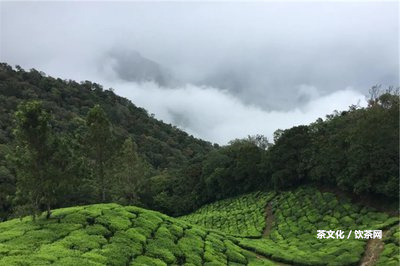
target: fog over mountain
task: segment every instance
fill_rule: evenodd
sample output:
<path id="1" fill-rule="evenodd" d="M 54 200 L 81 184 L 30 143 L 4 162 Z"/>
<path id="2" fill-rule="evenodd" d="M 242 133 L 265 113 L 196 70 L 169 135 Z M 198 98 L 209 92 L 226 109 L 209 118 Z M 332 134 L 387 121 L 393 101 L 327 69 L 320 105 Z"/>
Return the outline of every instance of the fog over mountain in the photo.
<path id="1" fill-rule="evenodd" d="M 176 82 L 169 70 L 157 63 L 149 59 L 142 56 L 139 52 L 132 50 L 111 50 L 105 57 L 103 62 L 101 62 L 100 67 L 104 67 L 104 72 L 111 71 L 108 74 L 125 81 L 136 82 L 154 82 L 163 87 L 168 87 L 173 86 Z"/>
<path id="2" fill-rule="evenodd" d="M 118 94 L 125 96 L 166 122 L 172 123 L 199 137 L 223 144 L 234 138 L 245 137 L 249 134 L 263 134 L 271 138 L 274 130 L 311 122 L 335 110 L 345 110 L 352 104 L 365 105 L 365 96 L 372 85 L 380 84 L 384 86 L 399 86 L 399 2 L 215 2 L 97 2 L 1 2 L 0 60 L 14 65 L 41 70 L 48 74 L 68 79 L 89 80 L 104 84 L 104 88 L 113 87 Z"/>

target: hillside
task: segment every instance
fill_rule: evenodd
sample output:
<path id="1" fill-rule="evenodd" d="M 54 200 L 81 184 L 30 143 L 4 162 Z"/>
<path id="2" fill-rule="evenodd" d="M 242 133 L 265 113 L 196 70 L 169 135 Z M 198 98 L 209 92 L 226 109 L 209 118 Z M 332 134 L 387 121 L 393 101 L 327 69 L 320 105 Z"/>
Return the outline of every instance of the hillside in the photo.
<path id="1" fill-rule="evenodd" d="M 26 71 L 19 67 L 13 68 L 3 62 L 0 66 L 0 221 L 22 214 L 27 214 L 26 209 L 44 210 L 47 204 L 49 209 L 105 202 L 113 202 L 128 205 L 137 205 L 173 216 L 185 215 L 207 203 L 259 190 L 294 189 L 303 185 L 318 185 L 345 192 L 352 196 L 380 202 L 383 207 L 398 202 L 399 194 L 399 89 L 389 88 L 385 91 L 376 86 L 372 88 L 367 107 L 350 106 L 348 110 L 326 115 L 325 119 L 320 118 L 309 125 L 302 125 L 283 130 L 276 129 L 273 143 L 262 135 L 249 136 L 243 139 L 236 139 L 221 147 L 193 137 L 171 125 L 155 119 L 142 108 L 137 107 L 127 99 L 115 95 L 112 89 L 106 90 L 99 84 L 89 81 L 79 82 L 50 77 L 37 70 Z M 49 177 L 42 179 L 54 192 L 61 180 L 67 181 L 56 195 L 43 197 L 43 201 L 32 208 L 33 200 L 24 198 L 32 186 L 16 185 L 30 172 L 28 180 L 37 185 L 37 177 L 32 170 L 38 158 L 32 158 L 47 144 L 47 152 L 41 156 L 55 159 L 50 164 L 44 163 L 39 168 Z M 23 125 L 24 121 L 35 122 L 28 110 L 34 106 L 36 115 L 44 114 L 49 134 L 43 137 L 43 143 L 36 146 L 34 138 L 40 132 L 30 132 L 31 124 Z M 17 138 L 17 132 L 31 134 L 32 138 Z M 105 122 L 102 129 L 95 131 L 101 120 Z M 59 164 L 65 167 L 56 174 Z M 27 154 L 34 156 L 29 160 L 23 157 Z M 15 117 L 17 109 L 21 117 Z"/>
<path id="2" fill-rule="evenodd" d="M 265 207 L 267 203 L 275 196 L 276 192 L 271 192 L 267 193 L 263 192 L 255 192 L 248 194 L 239 196 L 218 201 L 204 206 L 192 213 L 188 215 L 179 218 L 182 219 L 190 223 L 199 225 L 211 229 L 216 229 L 226 233 L 227 234 L 235 236 L 257 238 L 262 236 L 263 231 L 266 226 L 266 218 Z"/>
<path id="3" fill-rule="evenodd" d="M 278 193 L 257 192 L 215 202 L 204 206 L 192 214 L 176 219 L 160 213 L 132 206 L 123 206 L 116 204 L 100 204 L 66 208 L 54 210 L 49 220 L 43 214 L 33 221 L 31 217 L 16 219 L 0 223 L 0 265 L 196 265 L 308 265 L 358 265 L 371 251 L 376 256 L 370 265 L 399 265 L 399 219 L 350 202 L 347 198 L 338 198 L 333 194 L 309 188 L 300 188 L 296 190 Z M 369 250 L 368 246 L 378 240 L 356 239 L 317 239 L 317 233 L 319 229 L 345 231 L 347 236 L 348 230 L 384 230 L 384 239 L 378 243 L 382 247 L 378 252 Z"/>
<path id="4" fill-rule="evenodd" d="M 237 240 L 217 232 L 206 230 L 191 224 L 167 216 L 160 213 L 131 206 L 125 207 L 115 204 L 98 204 L 94 205 L 66 208 L 55 210 L 48 221 L 43 215 L 34 221 L 29 217 L 7 221 L 0 224 L 0 265 L 8 266 L 15 265 L 157 265 L 266 265 L 272 263 L 267 260 L 259 259 L 252 253 L 240 248 L 237 244 Z"/>
<path id="5" fill-rule="evenodd" d="M 272 193 L 258 192 L 220 201 L 204 206 L 196 212 L 180 218 L 186 221 L 229 234 L 238 236 L 239 244 L 242 248 L 258 253 L 277 262 L 281 262 L 293 265 L 357 265 L 368 256 L 370 251 L 366 244 L 376 240 L 384 248 L 373 252 L 373 261 L 365 265 L 396 265 L 400 264 L 399 231 L 399 217 L 380 212 L 368 207 L 353 203 L 347 198 L 338 196 L 332 193 L 324 192 L 308 187 L 303 187 L 295 190 L 278 193 Z M 383 230 L 383 242 L 377 239 L 355 239 L 355 230 Z M 345 235 L 343 239 L 317 239 L 317 230 L 341 230 Z M 351 229 L 352 234 L 347 238 Z"/>
<path id="6" fill-rule="evenodd" d="M 9 144 L 12 139 L 13 117 L 19 103 L 28 100 L 41 100 L 54 117 L 55 126 L 59 132 L 71 132 L 79 126 L 79 121 L 85 118 L 88 111 L 96 104 L 100 105 L 112 122 L 116 134 L 124 137 L 131 135 L 137 144 L 140 153 L 156 168 L 176 168 L 198 154 L 202 154 L 212 149 L 211 143 L 197 139 L 176 127 L 153 118 L 145 109 L 136 106 L 127 99 L 117 95 L 111 90 L 104 89 L 101 85 L 87 81 L 79 83 L 72 80 L 64 80 L 47 76 L 42 72 L 35 70 L 26 71 L 20 68 L 15 70 L 5 63 L 0 63 L 0 144 Z"/>
<path id="7" fill-rule="evenodd" d="M 106 173 L 108 179 L 113 180 L 118 170 L 125 171 L 120 158 L 116 158 L 120 155 L 125 140 L 131 140 L 133 153 L 143 162 L 145 170 L 141 170 L 142 187 L 146 186 L 150 188 L 141 188 L 142 193 L 141 202 L 138 202 L 138 196 L 127 200 L 125 196 L 119 195 L 112 201 L 134 204 L 138 204 L 154 209 L 162 209 L 153 201 L 149 177 L 157 175 L 160 171 L 176 171 L 186 166 L 192 160 L 198 157 L 202 157 L 215 148 L 208 142 L 197 139 L 176 127 L 158 120 L 144 109 L 136 106 L 129 100 L 115 94 L 112 89 L 106 90 L 100 85 L 89 81 L 79 82 L 50 77 L 39 71 L 33 69 L 26 71 L 19 67 L 13 68 L 5 63 L 0 63 L 0 221 L 8 219 L 15 210 L 15 195 L 17 191 L 17 170 L 21 168 L 12 164 L 6 157 L 15 154 L 15 138 L 14 131 L 16 124 L 15 114 L 19 105 L 32 101 L 40 102 L 50 118 L 49 124 L 53 134 L 62 137 L 68 151 L 63 155 L 63 161 L 57 164 L 67 164 L 69 169 L 75 168 L 69 178 L 74 187 L 70 189 L 54 207 L 62 207 L 103 202 L 98 200 L 96 186 L 93 182 L 93 177 L 96 170 L 91 164 L 94 158 L 89 158 L 88 153 L 89 146 L 84 137 L 88 130 L 86 120 L 89 111 L 97 104 L 104 111 L 106 118 L 110 121 L 112 136 L 109 147 L 106 152 L 111 161 L 106 165 L 110 171 Z M 110 191 L 108 201 L 112 199 Z"/>
<path id="8" fill-rule="evenodd" d="M 367 107 L 351 106 L 348 111 L 337 112 L 313 123 L 275 132 L 273 144 L 261 134 L 234 140 L 222 147 L 196 139 L 175 127 L 156 120 L 143 109 L 95 83 L 56 79 L 35 70 L 26 71 L 18 67 L 14 70 L 6 64 L 0 64 L 0 201 L 0 228 L 0 265 L 236 265 L 399 265 L 399 237 L 398 216 L 399 91 L 390 89 L 385 92 L 373 91 Z M 383 239 L 366 237 L 355 239 L 355 234 L 379 233 L 372 230 L 383 230 Z M 317 238 L 318 229 L 323 236 L 334 233 L 341 239 Z"/>

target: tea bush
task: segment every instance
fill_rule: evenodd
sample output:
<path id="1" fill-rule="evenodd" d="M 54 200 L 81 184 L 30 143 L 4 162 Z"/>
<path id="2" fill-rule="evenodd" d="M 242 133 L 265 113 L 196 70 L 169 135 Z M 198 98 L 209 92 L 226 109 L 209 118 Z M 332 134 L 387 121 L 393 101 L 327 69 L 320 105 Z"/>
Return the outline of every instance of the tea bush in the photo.
<path id="1" fill-rule="evenodd" d="M 359 262 L 364 252 L 366 244 L 366 239 L 355 239 L 353 230 L 376 230 L 384 228 L 398 222 L 398 217 L 390 217 L 386 214 L 377 212 L 371 209 L 352 204 L 348 199 L 339 199 L 332 193 L 324 193 L 312 188 L 301 188 L 294 191 L 281 192 L 271 202 L 275 218 L 271 231 L 267 239 L 247 239 L 243 238 L 239 241 L 241 247 L 252 250 L 276 261 L 299 265 L 353 265 Z M 317 230 L 344 230 L 345 239 L 317 239 Z M 349 231 L 352 230 L 351 238 L 347 239 Z"/>
<path id="2" fill-rule="evenodd" d="M 377 263 L 378 266 L 395 265 L 400 265 L 400 227 L 397 225 L 391 228 L 384 237 L 384 248 L 382 253 L 381 253 Z"/>
<path id="3" fill-rule="evenodd" d="M 131 206 L 122 206 L 115 204 L 101 204 L 75 207 L 55 210 L 48 220 L 43 213 L 35 222 L 29 217 L 0 223 L 0 266 L 25 265 L 153 265 L 184 265 L 188 266 L 207 265 L 275 265 L 280 263 L 295 265 L 358 265 L 366 249 L 366 239 L 355 239 L 353 230 L 385 230 L 384 239 L 384 248 L 377 261 L 377 265 L 399 265 L 400 259 L 399 250 L 400 234 L 398 217 L 392 217 L 369 208 L 357 205 L 344 198 L 338 198 L 332 193 L 322 193 L 316 189 L 308 187 L 279 193 L 271 192 L 257 192 L 219 201 L 204 206 L 192 214 L 176 219 L 160 213 Z M 344 239 L 317 239 L 317 230 L 344 230 Z M 266 225 L 266 218 L 270 227 L 263 236 Z M 266 216 L 266 205 L 271 216 Z M 351 237 L 346 239 L 351 229 Z"/>
<path id="4" fill-rule="evenodd" d="M 59 209 L 54 211 L 50 219 L 46 219 L 44 214 L 40 216 L 34 222 L 29 216 L 20 220 L 16 219 L 0 223 L 0 266 L 23 265 L 156 265 L 247 265 L 249 254 L 230 239 L 220 233 L 208 231 L 184 221 L 169 217 L 160 213 L 130 206 L 126 207 L 115 204 L 98 204 L 71 208 Z M 251 261 L 256 260 L 252 256 Z"/>
<path id="5" fill-rule="evenodd" d="M 193 224 L 199 225 L 206 228 L 219 230 L 226 233 L 234 236 L 251 237 L 261 237 L 263 230 L 265 227 L 265 209 L 268 201 L 275 196 L 275 192 L 264 193 L 266 192 L 256 192 L 215 202 L 204 206 L 190 215 L 179 217 L 182 219 Z"/>

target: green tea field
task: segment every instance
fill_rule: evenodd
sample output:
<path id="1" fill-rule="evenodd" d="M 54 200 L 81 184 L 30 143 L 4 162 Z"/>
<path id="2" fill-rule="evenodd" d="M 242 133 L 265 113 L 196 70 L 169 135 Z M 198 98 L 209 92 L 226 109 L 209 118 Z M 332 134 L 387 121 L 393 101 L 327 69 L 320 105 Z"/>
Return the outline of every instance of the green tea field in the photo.
<path id="1" fill-rule="evenodd" d="M 283 192 L 277 195 L 273 193 L 255 193 L 217 202 L 207 205 L 190 215 L 181 218 L 192 223 L 238 236 L 240 247 L 272 259 L 273 261 L 296 265 L 358 265 L 366 254 L 366 246 L 368 239 L 355 239 L 355 230 L 381 230 L 385 232 L 389 229 L 389 233 L 384 238 L 384 248 L 377 263 L 383 265 L 400 265 L 398 217 L 391 217 L 384 213 L 377 212 L 372 209 L 351 203 L 347 198 L 338 199 L 334 194 L 326 192 L 322 193 L 316 189 L 310 188 L 300 188 L 294 191 Z M 317 230 L 344 231 L 344 239 L 317 239 Z M 247 212 L 247 208 L 242 207 L 252 205 L 253 212 Z M 368 265 L 374 265 L 375 261 Z M 267 225 L 268 230 L 264 230 Z"/>
<path id="2" fill-rule="evenodd" d="M 34 223 L 30 217 L 21 220 L 15 219 L 0 224 L 0 265 L 103 265 L 236 265 L 268 265 L 268 260 L 258 259 L 256 255 L 241 248 L 236 244 L 237 240 L 215 232 L 211 232 L 177 219 L 172 218 L 157 212 L 150 211 L 135 207 L 125 207 L 115 204 L 99 204 L 88 206 L 60 209 L 55 211 L 48 221 L 43 215 Z"/>
<path id="3" fill-rule="evenodd" d="M 366 261 L 368 265 L 399 265 L 399 219 L 352 203 L 346 199 L 339 199 L 332 193 L 324 193 L 312 188 L 300 188 L 296 190 L 278 193 L 272 192 L 257 192 L 215 202 L 204 206 L 190 215 L 175 218 L 153 211 L 131 206 L 123 206 L 116 204 L 100 204 L 54 210 L 49 220 L 43 215 L 33 222 L 31 216 L 0 223 L 0 265 L 197 265 L 358 265 Z M 355 239 L 355 230 L 383 230 L 383 239 Z M 340 230 L 344 232 L 343 238 L 317 238 L 317 230 Z M 354 233 L 347 237 L 350 230 Z"/>
<path id="4" fill-rule="evenodd" d="M 206 205 L 195 212 L 189 215 L 180 218 L 188 222 L 212 229 L 217 229 L 230 235 L 246 237 L 261 237 L 266 224 L 266 215 L 265 211 L 266 203 L 275 196 L 275 192 L 264 193 L 262 192 L 256 192 L 250 194 L 218 201 L 212 204 Z"/>

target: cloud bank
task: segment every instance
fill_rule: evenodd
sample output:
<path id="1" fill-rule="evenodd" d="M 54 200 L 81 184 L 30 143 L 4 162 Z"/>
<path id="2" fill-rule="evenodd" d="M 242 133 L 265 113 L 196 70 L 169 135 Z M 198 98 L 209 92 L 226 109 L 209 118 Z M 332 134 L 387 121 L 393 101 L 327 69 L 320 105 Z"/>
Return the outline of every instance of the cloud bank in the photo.
<path id="1" fill-rule="evenodd" d="M 226 144 L 231 140 L 257 134 L 263 134 L 273 141 L 273 132 L 278 129 L 286 129 L 296 125 L 308 124 L 315 121 L 319 117 L 323 118 L 334 110 L 346 110 L 350 105 L 355 104 L 366 106 L 365 96 L 349 88 L 345 89 L 320 97 L 315 95 L 304 106 L 285 111 L 267 111 L 255 105 L 247 105 L 233 96 L 227 91 L 205 86 L 201 87 L 190 85 L 173 89 L 163 88 L 152 82 L 138 84 L 134 83 L 119 83 L 114 85 L 116 92 L 132 100 L 137 104 L 145 107 L 165 122 L 174 124 L 197 137 L 221 144 Z"/>
<path id="2" fill-rule="evenodd" d="M 399 86 L 399 2 L 230 2 L 105 2 L 101 1 L 85 2 L 10 2 L 0 1 L 0 61 L 28 69 L 35 68 L 51 75 L 67 79 L 90 80 L 112 87 L 121 95 L 128 97 L 137 105 L 146 108 L 158 118 L 176 125 L 199 137 L 223 144 L 234 138 L 245 137 L 249 134 L 263 134 L 270 137 L 275 130 L 308 123 L 333 111 L 347 109 L 350 104 L 365 104 L 364 96 L 370 87 L 377 84 Z"/>

